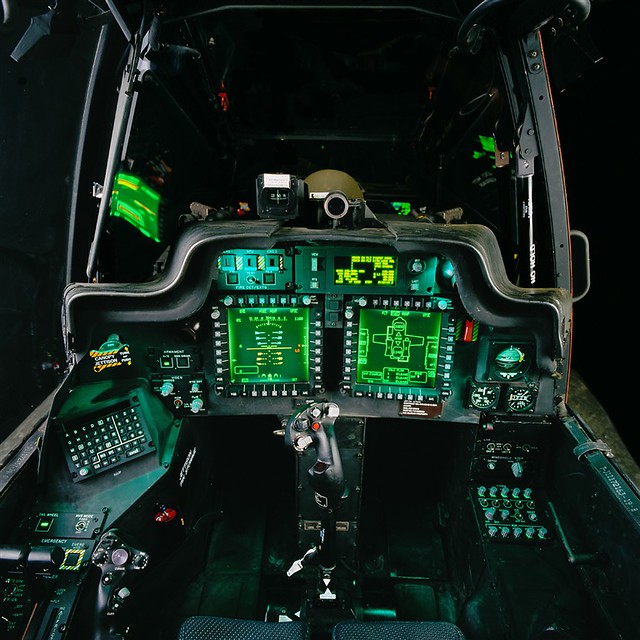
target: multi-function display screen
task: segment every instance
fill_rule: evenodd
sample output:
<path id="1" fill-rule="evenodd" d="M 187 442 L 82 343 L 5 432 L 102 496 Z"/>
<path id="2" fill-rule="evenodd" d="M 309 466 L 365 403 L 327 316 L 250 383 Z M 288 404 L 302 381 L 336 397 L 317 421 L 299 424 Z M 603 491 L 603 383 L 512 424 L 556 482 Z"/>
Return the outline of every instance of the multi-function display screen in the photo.
<path id="1" fill-rule="evenodd" d="M 334 256 L 334 272 L 333 285 L 341 285 L 383 287 L 396 286 L 396 257 L 387 255 L 354 255 L 350 256 Z"/>
<path id="2" fill-rule="evenodd" d="M 151 188 L 139 177 L 128 173 L 120 172 L 115 176 L 110 208 L 110 216 L 124 219 L 143 234 L 156 242 L 160 242 L 159 227 L 159 218 L 161 199 L 160 194 Z"/>
<path id="3" fill-rule="evenodd" d="M 387 385 L 407 387 L 436 388 L 438 360 L 442 318 L 441 313 L 410 310 L 361 309 L 359 317 L 356 376 L 355 383 L 374 385 Z"/>
<path id="4" fill-rule="evenodd" d="M 235 384 L 306 383 L 310 380 L 309 361 L 309 309 L 305 307 L 277 308 L 228 308 L 228 325 L 230 368 L 230 383 Z"/>

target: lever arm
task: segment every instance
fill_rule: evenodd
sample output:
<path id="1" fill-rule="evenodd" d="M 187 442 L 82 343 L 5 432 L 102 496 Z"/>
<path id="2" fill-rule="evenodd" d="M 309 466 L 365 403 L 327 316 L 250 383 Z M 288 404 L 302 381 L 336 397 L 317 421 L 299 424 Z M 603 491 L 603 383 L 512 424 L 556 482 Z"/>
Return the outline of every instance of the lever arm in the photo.
<path id="1" fill-rule="evenodd" d="M 341 458 L 334 430 L 334 425 L 339 413 L 339 407 L 334 403 L 315 403 L 306 407 L 298 413 L 289 418 L 285 434 L 285 443 L 299 452 L 305 451 L 309 446 L 313 446 L 317 453 L 317 460 L 308 470 L 310 484 L 315 493 L 315 499 L 318 506 L 325 511 L 333 511 L 339 507 L 345 495 L 346 487 Z"/>

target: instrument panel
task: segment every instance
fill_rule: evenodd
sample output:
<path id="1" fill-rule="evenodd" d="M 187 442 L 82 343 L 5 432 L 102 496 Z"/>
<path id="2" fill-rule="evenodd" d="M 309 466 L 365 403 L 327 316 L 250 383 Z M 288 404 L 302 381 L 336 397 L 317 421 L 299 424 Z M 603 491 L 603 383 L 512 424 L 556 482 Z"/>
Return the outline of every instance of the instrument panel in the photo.
<path id="1" fill-rule="evenodd" d="M 233 397 L 294 396 L 323 392 L 324 330 L 340 329 L 342 333 L 342 379 L 338 386 L 341 394 L 359 397 L 439 401 L 449 390 L 455 328 L 452 297 L 443 295 L 437 274 L 446 273 L 449 294 L 452 290 L 453 269 L 449 262 L 436 256 L 415 256 L 404 259 L 388 249 L 364 249 L 357 246 L 325 247 L 296 246 L 289 249 L 254 250 L 230 249 L 217 256 L 218 289 L 229 293 L 214 301 L 211 311 L 214 341 L 216 393 Z"/>
<path id="2" fill-rule="evenodd" d="M 260 413 L 288 414 L 296 405 L 309 400 L 338 402 L 342 414 L 433 418 L 465 422 L 477 421 L 482 413 L 546 414 L 552 411 L 557 376 L 551 375 L 540 338 L 541 304 L 518 290 L 491 282 L 491 272 L 478 279 L 486 265 L 445 244 L 411 240 L 408 244 L 369 242 L 348 238 L 341 242 L 299 237 L 293 240 L 270 237 L 259 241 L 213 242 L 176 269 L 172 286 L 115 286 L 105 295 L 89 294 L 89 288 L 75 294 L 66 308 L 75 328 L 76 355 L 83 364 L 76 373 L 84 383 L 106 377 L 134 376 L 146 379 L 155 393 L 175 415 L 222 415 Z M 543 321 L 556 322 L 555 310 L 545 305 Z"/>

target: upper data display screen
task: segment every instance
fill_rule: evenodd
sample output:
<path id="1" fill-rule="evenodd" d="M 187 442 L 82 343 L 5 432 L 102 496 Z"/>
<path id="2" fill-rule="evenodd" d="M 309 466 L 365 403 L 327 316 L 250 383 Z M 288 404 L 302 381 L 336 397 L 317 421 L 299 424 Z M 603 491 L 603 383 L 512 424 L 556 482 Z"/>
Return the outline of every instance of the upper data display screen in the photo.
<path id="1" fill-rule="evenodd" d="M 333 284 L 338 285 L 384 287 L 396 285 L 397 262 L 395 256 L 385 255 L 355 255 L 351 256 L 335 256 L 334 265 Z"/>

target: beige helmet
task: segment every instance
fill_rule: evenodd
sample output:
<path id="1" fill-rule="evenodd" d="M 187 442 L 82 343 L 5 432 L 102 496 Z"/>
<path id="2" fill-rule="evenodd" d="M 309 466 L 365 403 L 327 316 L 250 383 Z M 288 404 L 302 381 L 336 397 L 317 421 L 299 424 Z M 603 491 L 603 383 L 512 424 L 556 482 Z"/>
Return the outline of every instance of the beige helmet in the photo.
<path id="1" fill-rule="evenodd" d="M 305 178 L 305 182 L 308 186 L 308 190 L 310 194 L 317 193 L 321 193 L 325 194 L 333 192 L 341 192 L 350 200 L 362 200 L 364 196 L 364 190 L 353 177 L 343 171 L 328 169 L 314 172 Z"/>

